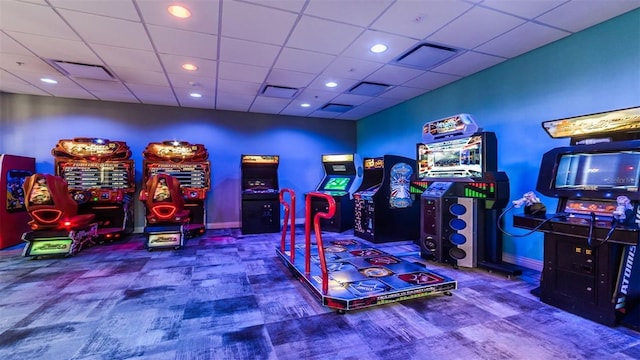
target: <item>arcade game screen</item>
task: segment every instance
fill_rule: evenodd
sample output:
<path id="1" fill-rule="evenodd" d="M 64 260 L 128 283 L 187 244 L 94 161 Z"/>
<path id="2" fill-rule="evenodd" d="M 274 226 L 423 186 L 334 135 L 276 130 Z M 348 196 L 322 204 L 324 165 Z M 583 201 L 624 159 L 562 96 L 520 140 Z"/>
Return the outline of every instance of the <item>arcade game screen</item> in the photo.
<path id="1" fill-rule="evenodd" d="M 444 178 L 467 177 L 481 177 L 484 171 L 483 167 L 482 150 L 483 145 L 481 136 L 477 135 L 471 137 L 452 140 L 428 144 L 418 144 L 418 178 Z"/>
<path id="2" fill-rule="evenodd" d="M 23 185 L 25 181 L 26 177 L 30 176 L 31 172 L 27 171 L 17 170 L 10 170 L 7 174 L 7 193 L 6 208 L 7 212 L 13 212 L 26 211 L 25 202 L 25 198 L 23 189 Z"/>
<path id="3" fill-rule="evenodd" d="M 557 171 L 555 178 L 555 188 L 567 190 L 595 190 L 616 189 L 637 192 L 640 184 L 640 151 L 624 151 L 626 152 L 603 153 L 585 153 L 563 154 L 559 159 Z"/>
<path id="4" fill-rule="evenodd" d="M 333 177 L 329 179 L 328 180 L 323 189 L 323 190 L 330 191 L 346 191 L 351 179 L 352 178 L 346 177 Z"/>
<path id="5" fill-rule="evenodd" d="M 78 189 L 87 190 L 99 188 L 116 189 L 128 189 L 131 185 L 129 174 L 134 172 L 131 169 L 132 163 L 90 163 L 68 162 L 60 164 L 61 169 L 60 174 L 67 182 L 71 189 Z"/>

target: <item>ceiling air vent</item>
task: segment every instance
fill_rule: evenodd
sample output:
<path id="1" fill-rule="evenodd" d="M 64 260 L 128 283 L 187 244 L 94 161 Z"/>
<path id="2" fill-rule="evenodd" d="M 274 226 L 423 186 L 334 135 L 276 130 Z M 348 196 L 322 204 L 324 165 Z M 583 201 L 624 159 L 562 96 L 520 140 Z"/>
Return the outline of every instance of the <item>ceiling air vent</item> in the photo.
<path id="1" fill-rule="evenodd" d="M 457 54 L 457 50 L 455 49 L 426 43 L 417 46 L 406 53 L 396 60 L 396 64 L 423 70 L 428 70 L 442 63 Z"/>
<path id="2" fill-rule="evenodd" d="M 290 99 L 294 97 L 298 91 L 298 89 L 289 87 L 270 85 L 266 85 L 262 92 L 263 97 L 264 96 L 282 98 Z"/>
<path id="3" fill-rule="evenodd" d="M 99 80 L 116 80 L 114 76 L 104 67 L 100 65 L 94 65 L 79 63 L 55 60 L 50 62 L 55 67 L 62 73 L 67 76 L 79 78 Z"/>
<path id="4" fill-rule="evenodd" d="M 321 108 L 321 110 L 325 111 L 338 112 L 342 113 L 350 110 L 354 107 L 352 105 L 336 104 L 332 103 L 328 103 Z"/>
<path id="5" fill-rule="evenodd" d="M 381 94 L 387 90 L 390 86 L 390 85 L 368 82 L 361 82 L 355 86 L 348 91 L 349 94 L 361 95 L 370 96 L 376 96 Z"/>

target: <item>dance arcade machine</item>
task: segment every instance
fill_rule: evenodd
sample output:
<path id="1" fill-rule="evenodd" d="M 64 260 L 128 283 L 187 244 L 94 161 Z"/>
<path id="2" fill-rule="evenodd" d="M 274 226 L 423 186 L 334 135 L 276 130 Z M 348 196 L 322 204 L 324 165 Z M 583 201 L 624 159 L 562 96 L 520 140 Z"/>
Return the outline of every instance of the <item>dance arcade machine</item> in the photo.
<path id="1" fill-rule="evenodd" d="M 423 126 L 422 137 L 423 143 L 417 143 L 417 152 L 418 180 L 430 182 L 428 187 L 421 196 L 420 233 L 421 254 L 423 258 L 451 264 L 455 267 L 481 267 L 502 272 L 509 276 L 521 274 L 521 270 L 511 265 L 502 262 L 502 239 L 497 227 L 499 210 L 507 204 L 509 196 L 509 180 L 504 172 L 497 171 L 497 141 L 494 133 L 480 131 L 476 123 L 469 114 L 460 114 L 454 116 L 429 122 Z"/>
<path id="2" fill-rule="evenodd" d="M 275 155 L 241 155 L 241 170 L 242 174 L 241 179 L 242 188 L 241 209 L 242 223 L 241 230 L 243 234 L 272 233 L 280 231 L 280 210 L 279 195 L 278 174 L 279 156 Z"/>
<path id="3" fill-rule="evenodd" d="M 69 191 L 66 181 L 61 177 L 48 174 L 35 174 L 26 178 L 23 187 L 26 208 L 32 220 L 28 223 L 32 230 L 23 234 L 22 240 L 28 242 L 23 251 L 23 256 L 39 257 L 50 256 L 68 256 L 76 254 L 82 249 L 88 246 L 94 245 L 98 237 L 98 225 L 95 221 L 95 214 L 78 214 L 78 204 L 74 199 Z"/>
<path id="4" fill-rule="evenodd" d="M 316 191 L 332 196 L 336 204 L 336 210 L 334 216 L 328 219 L 322 219 L 321 222 L 323 230 L 334 232 L 342 232 L 354 227 L 354 202 L 353 195 L 360 186 L 362 182 L 363 172 L 361 158 L 356 154 L 340 154 L 338 155 L 322 155 L 322 163 L 325 174 L 322 181 L 318 186 Z M 328 209 L 328 203 L 324 198 L 315 197 L 311 204 L 311 212 L 312 216 L 319 212 L 326 212 Z"/>
<path id="5" fill-rule="evenodd" d="M 411 181 L 415 173 L 416 160 L 394 155 L 385 155 L 381 157 L 365 158 L 363 162 L 364 172 L 361 186 L 354 194 L 354 235 L 376 243 L 418 239 L 418 227 L 420 211 L 419 201 L 413 203 L 416 196 L 410 192 Z"/>
<path id="6" fill-rule="evenodd" d="M 27 177 L 31 175 L 35 172 L 35 158 L 4 154 L 0 154 L 0 190 L 0 231 L 0 249 L 7 248 L 21 243 L 21 235 L 29 230 L 28 224 L 30 217 L 26 209 L 25 198 L 23 189 L 23 185 Z"/>
<path id="7" fill-rule="evenodd" d="M 147 221 L 144 232 L 148 237 L 146 245 L 148 249 L 169 247 L 176 248 L 181 247 L 186 239 L 204 234 L 206 230 L 206 202 L 207 194 L 210 188 L 210 165 L 206 148 L 201 144 L 192 144 L 185 141 L 150 142 L 143 152 L 143 182 L 147 190 L 140 193 L 140 198 L 145 204 L 147 215 Z M 164 177 L 158 177 L 155 175 L 168 175 L 176 180 L 179 185 L 183 201 L 174 194 L 175 180 Z M 151 214 L 154 208 L 159 211 L 172 209 L 173 213 Z M 188 215 L 175 217 L 181 214 L 182 207 L 188 211 Z M 165 206 L 151 206 L 152 202 L 163 202 Z M 159 221 L 149 222 L 150 218 Z"/>
<path id="8" fill-rule="evenodd" d="M 526 207 L 524 214 L 513 216 L 513 226 L 544 232 L 544 263 L 540 288 L 541 301 L 591 320 L 610 326 L 621 323 L 640 330 L 640 265 L 636 255 L 640 238 L 640 107 L 634 108 L 543 122 L 542 127 L 553 138 L 570 138 L 570 146 L 558 147 L 546 152 L 542 159 L 536 190 L 546 196 L 558 198 L 556 213 L 535 212 Z M 527 204 L 544 209 L 540 204 Z"/>
<path id="9" fill-rule="evenodd" d="M 79 204 L 78 213 L 83 214 L 95 214 L 95 220 L 98 224 L 99 241 L 111 241 L 120 239 L 122 235 L 131 233 L 134 227 L 133 204 L 132 198 L 135 191 L 135 171 L 130 149 L 125 142 L 98 138 L 75 138 L 59 140 L 52 152 L 55 159 L 55 174 L 62 177 L 66 181 L 74 199 Z"/>

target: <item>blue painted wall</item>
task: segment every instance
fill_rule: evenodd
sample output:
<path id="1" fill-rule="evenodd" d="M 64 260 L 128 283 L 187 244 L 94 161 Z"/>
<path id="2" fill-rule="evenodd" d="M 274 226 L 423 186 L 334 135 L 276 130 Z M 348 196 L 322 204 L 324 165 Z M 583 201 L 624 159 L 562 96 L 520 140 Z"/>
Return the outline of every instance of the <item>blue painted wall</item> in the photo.
<path id="1" fill-rule="evenodd" d="M 210 155 L 212 171 L 212 188 L 207 201 L 207 211 L 208 223 L 215 227 L 240 227 L 241 154 L 280 155 L 279 175 L 280 187 L 293 189 L 297 193 L 296 218 L 304 218 L 304 193 L 315 189 L 325 175 L 321 163 L 321 154 L 355 153 L 356 133 L 356 122 L 325 119 L 318 119 L 247 113 L 70 99 L 0 93 L 0 153 L 35 157 L 37 172 L 53 173 L 54 165 L 51 150 L 59 140 L 77 137 L 99 137 L 126 142 L 130 146 L 136 166 L 136 180 L 138 188 L 142 181 L 142 152 L 149 142 L 169 140 L 180 140 L 204 144 Z M 140 202 L 136 201 L 136 225 L 138 229 L 144 226 L 144 210 Z"/>
<path id="2" fill-rule="evenodd" d="M 495 132 L 498 138 L 499 169 L 507 173 L 510 179 L 512 199 L 516 199 L 529 190 L 534 190 L 541 158 L 548 149 L 568 145 L 568 139 L 550 139 L 540 126 L 542 121 L 612 110 L 640 105 L 640 10 L 636 10 L 495 66 L 491 68 L 359 121 L 357 151 L 362 157 L 394 154 L 415 157 L 415 144 L 420 141 L 422 126 L 425 122 L 460 113 L 470 113 L 484 130 Z M 524 238 L 505 237 L 504 248 L 505 256 L 542 260 L 542 235 L 537 234 Z M 506 231 L 521 235 L 526 230 L 511 227 L 511 216 L 506 216 Z M 558 200 L 542 197 L 543 202 L 554 212 Z"/>

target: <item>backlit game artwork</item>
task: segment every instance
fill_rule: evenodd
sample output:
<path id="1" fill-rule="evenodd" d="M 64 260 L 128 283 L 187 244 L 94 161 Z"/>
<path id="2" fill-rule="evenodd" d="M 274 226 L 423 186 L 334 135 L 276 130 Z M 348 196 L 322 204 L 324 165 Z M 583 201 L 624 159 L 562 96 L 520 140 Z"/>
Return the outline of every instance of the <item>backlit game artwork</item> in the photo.
<path id="1" fill-rule="evenodd" d="M 411 177 L 413 173 L 413 168 L 409 165 L 405 163 L 397 163 L 391 168 L 390 175 L 391 176 L 390 183 L 390 192 L 389 204 L 391 208 L 403 208 L 411 206 L 412 202 L 410 190 Z"/>

